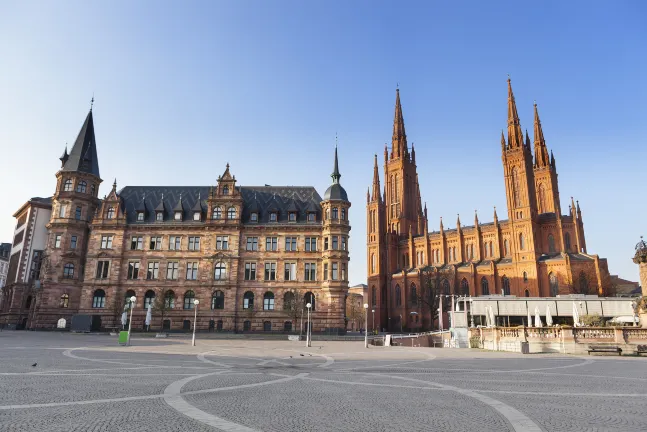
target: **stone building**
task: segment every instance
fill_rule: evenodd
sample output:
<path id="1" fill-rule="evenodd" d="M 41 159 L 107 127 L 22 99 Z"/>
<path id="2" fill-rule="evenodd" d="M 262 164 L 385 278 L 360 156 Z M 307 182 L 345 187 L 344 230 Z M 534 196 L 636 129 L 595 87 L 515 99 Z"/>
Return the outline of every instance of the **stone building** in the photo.
<path id="1" fill-rule="evenodd" d="M 0 246 L 0 290 L 5 286 L 8 272 L 9 262 L 9 258 L 11 250 L 11 243 L 1 243 Z"/>
<path id="2" fill-rule="evenodd" d="M 313 331 L 343 332 L 348 276 L 349 200 L 340 180 L 336 148 L 331 184 L 322 198 L 313 187 L 239 186 L 228 164 L 214 186 L 176 186 L 168 187 L 128 186 L 118 191 L 116 179 L 108 195 L 99 200 L 98 189 L 102 181 L 99 171 L 92 110 L 90 110 L 72 149 L 60 158 L 62 165 L 56 176 L 56 189 L 51 201 L 51 214 L 45 230 L 47 240 L 40 275 L 25 279 L 22 285 L 14 284 L 11 301 L 0 305 L 5 321 L 15 322 L 21 309 L 30 309 L 27 328 L 53 328 L 61 317 L 68 320 L 75 314 L 92 316 L 92 329 L 120 327 L 122 313 L 128 305 L 127 299 L 135 295 L 132 328 L 143 329 L 148 306 L 152 308 L 151 329 L 193 329 L 194 299 L 199 301 L 196 328 L 200 330 L 253 331 L 296 331 L 305 303 L 313 303 Z M 17 300 L 37 278 L 42 288 L 30 306 Z"/>
<path id="3" fill-rule="evenodd" d="M 507 219 L 499 220 L 495 208 L 492 222 L 481 222 L 475 213 L 473 226 L 464 226 L 458 216 L 455 229 L 446 229 L 441 218 L 438 231 L 429 231 L 426 203 L 423 207 L 419 188 L 415 149 L 408 147 L 399 92 L 396 91 L 395 113 L 391 148 L 384 148 L 384 189 L 381 190 L 377 154 L 374 162 L 373 183 L 367 194 L 367 264 L 370 307 L 376 307 L 376 323 L 391 330 L 430 328 L 433 323 L 431 312 L 442 306 L 445 313 L 452 306 L 448 300 L 439 305 L 438 298 L 452 295 L 473 296 L 497 294 L 504 295 L 543 297 L 569 293 L 604 295 L 610 284 L 607 260 L 587 252 L 582 212 L 579 205 L 572 198 L 566 215 L 561 209 L 556 159 L 547 148 L 536 104 L 534 108 L 534 144 L 530 140 L 527 130 L 524 138 L 511 85 L 508 79 L 508 107 L 507 138 L 502 132 L 500 145 L 507 202 Z"/>

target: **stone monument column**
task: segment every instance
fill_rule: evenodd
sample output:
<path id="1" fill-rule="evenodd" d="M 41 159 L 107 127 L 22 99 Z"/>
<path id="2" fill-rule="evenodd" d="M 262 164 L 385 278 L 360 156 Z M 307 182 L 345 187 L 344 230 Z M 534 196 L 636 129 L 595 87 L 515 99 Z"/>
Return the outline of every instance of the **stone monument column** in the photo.
<path id="1" fill-rule="evenodd" d="M 647 244 L 641 236 L 641 241 L 635 246 L 635 254 L 633 258 L 633 262 L 639 265 L 640 282 L 642 290 L 642 297 L 638 302 L 638 311 L 641 327 L 647 327 Z"/>

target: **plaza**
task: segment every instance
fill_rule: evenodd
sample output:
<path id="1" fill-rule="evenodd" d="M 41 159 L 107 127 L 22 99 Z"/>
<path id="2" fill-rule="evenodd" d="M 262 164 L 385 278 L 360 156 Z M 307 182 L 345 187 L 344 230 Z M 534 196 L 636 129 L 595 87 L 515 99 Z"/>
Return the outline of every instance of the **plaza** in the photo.
<path id="1" fill-rule="evenodd" d="M 602 356 L 527 355 L 464 349 L 382 347 L 364 347 L 362 342 L 314 341 L 309 349 L 304 343 L 276 340 L 218 339 L 199 339 L 193 348 L 190 338 L 178 337 L 163 339 L 135 336 L 131 346 L 118 346 L 116 336 L 2 331 L 0 335 L 0 430 L 5 431 L 324 431 L 364 430 L 379 431 L 455 430 L 504 431 L 630 431 L 647 429 L 644 413 L 647 401 L 645 358 Z"/>

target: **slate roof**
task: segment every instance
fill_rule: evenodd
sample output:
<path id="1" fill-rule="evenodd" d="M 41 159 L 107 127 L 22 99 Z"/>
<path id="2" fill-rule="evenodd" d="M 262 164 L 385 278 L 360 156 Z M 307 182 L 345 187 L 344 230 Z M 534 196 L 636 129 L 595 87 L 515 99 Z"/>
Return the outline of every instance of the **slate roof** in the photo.
<path id="1" fill-rule="evenodd" d="M 135 224 L 150 223 L 162 223 L 155 220 L 155 210 L 164 207 L 164 221 L 179 223 L 173 219 L 173 211 L 168 210 L 177 208 L 181 194 L 183 211 L 183 223 L 204 223 L 204 217 L 201 222 L 193 221 L 192 214 L 200 196 L 204 213 L 207 208 L 205 197 L 209 197 L 210 186 L 127 186 L 118 192 L 127 215 L 127 222 Z M 317 221 L 321 221 L 321 197 L 313 187 L 283 186 L 244 186 L 235 188 L 242 194 L 243 202 L 242 223 L 248 223 L 253 210 L 259 213 L 259 224 L 269 223 L 270 210 L 278 211 L 278 223 L 288 222 L 288 209 L 297 209 L 297 223 L 305 223 L 307 219 L 307 213 L 314 210 L 317 214 Z M 137 210 L 141 211 L 144 194 L 146 210 L 144 221 L 137 221 Z M 162 195 L 164 199 L 162 204 Z"/>
<path id="2" fill-rule="evenodd" d="M 62 158 L 63 164 L 62 171 L 86 172 L 94 175 L 100 178 L 93 119 L 91 109 L 86 118 L 74 144 L 68 156 L 64 154 Z"/>

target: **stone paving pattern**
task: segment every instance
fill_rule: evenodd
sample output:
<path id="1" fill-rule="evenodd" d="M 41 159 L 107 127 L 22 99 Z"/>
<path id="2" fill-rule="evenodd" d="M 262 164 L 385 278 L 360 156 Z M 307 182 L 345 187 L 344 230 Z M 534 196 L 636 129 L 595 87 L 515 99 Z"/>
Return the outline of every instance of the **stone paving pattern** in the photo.
<path id="1" fill-rule="evenodd" d="M 364 347 L 360 342 L 314 342 L 310 349 L 301 342 L 229 340 L 198 340 L 196 348 L 186 339 L 133 338 L 132 347 L 119 347 L 115 336 L 1 331 L 0 336 L 0 431 L 234 431 L 411 431 L 426 430 L 449 431 L 628 431 L 647 430 L 647 358 L 600 356 L 527 355 L 441 348 Z"/>

